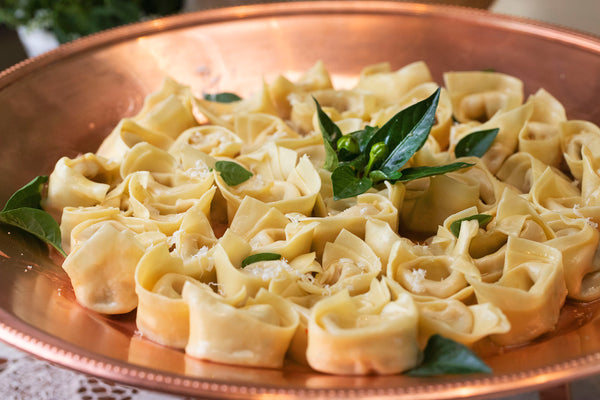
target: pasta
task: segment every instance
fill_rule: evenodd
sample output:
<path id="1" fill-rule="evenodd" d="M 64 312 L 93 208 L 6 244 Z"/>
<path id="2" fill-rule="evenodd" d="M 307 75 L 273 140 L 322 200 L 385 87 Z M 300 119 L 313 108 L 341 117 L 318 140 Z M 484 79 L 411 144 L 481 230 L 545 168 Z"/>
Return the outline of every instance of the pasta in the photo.
<path id="1" fill-rule="evenodd" d="M 137 326 L 144 337 L 208 361 L 256 367 L 281 368 L 288 359 L 328 374 L 399 374 L 420 364 L 428 338 L 438 334 L 470 347 L 485 341 L 501 346 L 524 344 L 554 330 L 565 300 L 588 301 L 600 298 L 599 224 L 600 220 L 599 168 L 600 130 L 593 122 L 568 120 L 562 104 L 543 88 L 525 99 L 521 80 L 498 72 L 451 72 L 444 74 L 444 87 L 437 86 L 425 62 L 416 62 L 395 71 L 386 63 L 365 67 L 353 88 L 336 89 L 323 62 L 318 62 L 295 82 L 280 76 L 251 97 L 224 103 L 194 96 L 190 88 L 166 77 L 161 89 L 147 97 L 140 113 L 119 123 L 96 152 L 59 160 L 51 175 L 45 209 L 61 220 L 62 246 L 68 253 L 63 265 L 80 304 L 99 313 L 118 314 L 136 310 Z M 330 120 L 342 139 L 385 125 L 402 113 L 417 107 L 437 95 L 428 135 L 402 168 L 386 173 L 357 195 L 339 197 L 338 170 L 331 167 L 333 149 L 342 157 L 340 138 L 332 150 L 324 124 Z M 493 137 L 481 154 L 462 154 L 465 140 L 492 133 Z M 458 161 L 461 167 L 403 180 L 399 174 L 444 167 Z"/>

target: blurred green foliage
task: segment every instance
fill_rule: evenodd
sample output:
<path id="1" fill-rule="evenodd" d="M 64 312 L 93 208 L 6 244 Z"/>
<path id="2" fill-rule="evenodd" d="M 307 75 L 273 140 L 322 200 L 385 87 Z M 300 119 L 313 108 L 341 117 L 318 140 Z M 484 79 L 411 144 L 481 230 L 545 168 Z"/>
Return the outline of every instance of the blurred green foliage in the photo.
<path id="1" fill-rule="evenodd" d="M 121 25 L 170 14 L 178 12 L 182 5 L 182 0 L 0 0 L 0 23 L 13 27 L 24 26 L 30 28 L 41 28 L 54 32 L 58 40 L 62 43 L 93 33 Z"/>

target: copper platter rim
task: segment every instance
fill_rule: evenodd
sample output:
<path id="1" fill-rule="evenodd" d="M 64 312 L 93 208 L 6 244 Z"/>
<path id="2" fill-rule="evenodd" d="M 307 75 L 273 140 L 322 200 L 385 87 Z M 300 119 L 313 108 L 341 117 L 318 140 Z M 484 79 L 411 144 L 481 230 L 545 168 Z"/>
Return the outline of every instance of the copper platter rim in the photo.
<path id="1" fill-rule="evenodd" d="M 308 388 L 299 386 L 255 385 L 199 378 L 166 372 L 118 360 L 83 349 L 30 326 L 26 323 L 0 309 L 0 340 L 32 355 L 38 358 L 67 369 L 131 386 L 172 394 L 187 395 L 207 395 L 217 398 L 250 398 L 256 396 L 268 396 L 292 398 L 350 398 L 373 399 L 391 398 L 398 399 L 450 399 L 512 394 L 542 389 L 600 373 L 600 351 L 582 357 L 525 371 L 489 376 L 484 375 L 440 383 L 423 384 L 390 388 Z"/>
<path id="2" fill-rule="evenodd" d="M 86 350 L 31 325 L 0 308 L 0 339 L 39 358 L 70 369 L 126 384 L 169 393 L 223 397 L 276 396 L 293 397 L 384 398 L 388 397 L 417 399 L 432 398 L 446 399 L 467 396 L 488 396 L 494 394 L 508 394 L 541 388 L 600 373 L 600 352 L 525 371 L 487 376 L 473 376 L 436 383 L 422 383 L 412 386 L 388 388 L 309 388 L 297 386 L 271 386 L 213 380 L 166 372 L 133 364 Z M 349 14 L 386 14 L 391 13 L 463 20 L 476 19 L 481 24 L 547 38 L 600 55 L 600 38 L 565 28 L 523 18 L 494 14 L 485 11 L 456 6 L 446 6 L 385 1 L 359 2 L 325 1 L 252 5 L 215 9 L 167 17 L 158 20 L 142 22 L 106 31 L 74 41 L 33 59 L 29 59 L 0 72 L 0 90 L 44 67 L 81 53 L 129 39 L 187 27 L 246 19 L 293 15 L 338 13 Z"/>
<path id="3" fill-rule="evenodd" d="M 462 6 L 425 4 L 417 3 L 386 1 L 375 1 L 363 2 L 355 0 L 353 1 L 304 1 L 289 3 L 254 4 L 223 8 L 217 8 L 169 16 L 156 20 L 134 23 L 93 34 L 62 45 L 57 48 L 35 57 L 24 60 L 0 72 L 0 90 L 35 70 L 75 54 L 135 37 L 191 26 L 231 21 L 235 19 L 248 19 L 261 17 L 325 13 L 342 13 L 346 14 L 367 13 L 371 14 L 382 13 L 418 14 L 464 20 L 474 18 L 485 18 L 485 25 L 514 30 L 533 35 L 542 36 L 584 48 L 594 52 L 600 52 L 600 37 L 598 37 L 569 28 L 522 17 L 490 13 L 486 11 Z"/>

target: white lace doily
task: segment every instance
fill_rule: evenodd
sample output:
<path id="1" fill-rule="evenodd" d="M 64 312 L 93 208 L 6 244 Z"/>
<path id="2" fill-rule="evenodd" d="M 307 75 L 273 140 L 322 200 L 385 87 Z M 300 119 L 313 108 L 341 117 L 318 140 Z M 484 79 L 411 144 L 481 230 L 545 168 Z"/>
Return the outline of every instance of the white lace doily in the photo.
<path id="1" fill-rule="evenodd" d="M 26 399 L 49 400 L 65 400 L 69 399 L 78 400 L 179 400 L 183 398 L 138 389 L 109 382 L 54 366 L 44 361 L 35 358 L 1 342 L 0 345 L 0 395 L 3 400 L 22 400 Z"/>

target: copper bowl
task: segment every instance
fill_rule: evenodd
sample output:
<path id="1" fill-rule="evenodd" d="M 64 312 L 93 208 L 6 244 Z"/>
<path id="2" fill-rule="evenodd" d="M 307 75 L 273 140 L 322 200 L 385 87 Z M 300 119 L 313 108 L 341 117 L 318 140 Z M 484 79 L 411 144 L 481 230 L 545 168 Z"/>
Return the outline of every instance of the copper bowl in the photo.
<path id="1" fill-rule="evenodd" d="M 60 156 L 95 150 L 105 135 L 123 117 L 137 113 L 146 94 L 157 89 L 166 73 L 200 92 L 225 90 L 248 94 L 258 89 L 261 77 L 269 80 L 280 72 L 292 76 L 309 68 L 318 58 L 323 60 L 334 76 L 334 83 L 342 85 L 365 65 L 388 60 L 396 69 L 415 60 L 425 60 L 439 83 L 443 71 L 493 69 L 522 78 L 527 95 L 543 87 L 563 102 L 570 119 L 586 119 L 600 124 L 600 39 L 538 23 L 457 7 L 387 2 L 319 2 L 246 6 L 206 11 L 139 23 L 78 40 L 0 73 L 0 130 L 3 160 L 0 166 L 0 200 L 3 204 L 12 192 L 38 174 L 48 174 Z M 78 306 L 68 279 L 53 252 L 16 230 L 0 225 L 0 339 L 58 365 L 130 385 L 185 395 L 219 397 L 335 397 L 435 399 L 506 394 L 537 389 L 600 373 L 600 320 L 596 316 L 597 304 L 567 304 L 556 331 L 524 347 L 497 354 L 483 354 L 495 374 L 414 378 L 403 376 L 344 377 L 320 374 L 291 363 L 282 370 L 241 368 L 199 361 L 185 356 L 182 352 L 162 347 L 136 335 L 134 314 L 108 318 Z"/>

